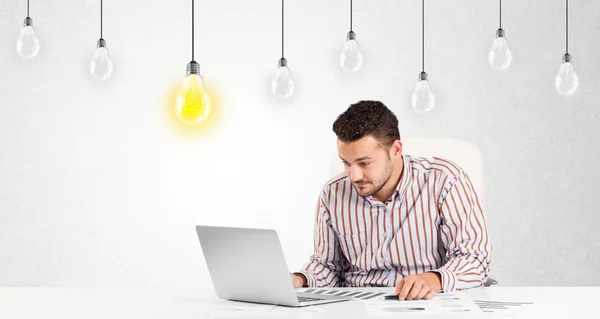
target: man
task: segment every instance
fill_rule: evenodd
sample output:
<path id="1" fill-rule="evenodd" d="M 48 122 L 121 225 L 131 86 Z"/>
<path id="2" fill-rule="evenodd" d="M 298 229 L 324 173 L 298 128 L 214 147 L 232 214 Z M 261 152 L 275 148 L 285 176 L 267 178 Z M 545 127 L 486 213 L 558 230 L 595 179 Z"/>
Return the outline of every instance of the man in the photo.
<path id="1" fill-rule="evenodd" d="M 404 154 L 396 117 L 383 103 L 376 101 L 361 101 L 352 105 L 335 120 L 333 130 L 337 136 L 338 152 L 346 171 L 331 180 L 321 190 L 316 211 L 314 237 L 315 251 L 302 271 L 292 274 L 294 287 L 355 286 L 394 286 L 400 300 L 430 299 L 439 291 L 449 292 L 483 285 L 488 277 L 491 255 L 491 245 L 488 238 L 484 216 L 469 177 L 459 166 L 448 160 L 436 157 L 422 158 Z"/>

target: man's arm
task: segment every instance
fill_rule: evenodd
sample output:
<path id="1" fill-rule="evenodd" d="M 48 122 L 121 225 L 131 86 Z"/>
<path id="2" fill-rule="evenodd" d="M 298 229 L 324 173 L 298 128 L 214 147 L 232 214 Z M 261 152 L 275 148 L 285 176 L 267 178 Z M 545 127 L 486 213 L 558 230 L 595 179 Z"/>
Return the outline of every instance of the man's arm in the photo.
<path id="1" fill-rule="evenodd" d="M 309 261 L 305 266 L 303 270 L 294 274 L 305 276 L 294 280 L 295 284 L 300 283 L 300 279 L 307 281 L 303 282 L 303 286 L 316 287 L 339 286 L 343 281 L 342 275 L 350 266 L 340 247 L 340 243 L 337 235 L 332 226 L 330 212 L 326 203 L 328 200 L 323 190 L 320 196 L 317 205 L 315 217 L 314 242 L 314 252 Z"/>
<path id="2" fill-rule="evenodd" d="M 491 244 L 489 240 L 484 216 L 477 197 L 471 182 L 467 175 L 462 170 L 457 177 L 450 182 L 448 191 L 442 194 L 442 201 L 438 204 L 443 223 L 440 227 L 441 239 L 446 250 L 446 263 L 440 268 L 434 271 L 440 274 L 442 290 L 446 292 L 481 286 L 485 283 L 488 276 L 491 259 Z"/>

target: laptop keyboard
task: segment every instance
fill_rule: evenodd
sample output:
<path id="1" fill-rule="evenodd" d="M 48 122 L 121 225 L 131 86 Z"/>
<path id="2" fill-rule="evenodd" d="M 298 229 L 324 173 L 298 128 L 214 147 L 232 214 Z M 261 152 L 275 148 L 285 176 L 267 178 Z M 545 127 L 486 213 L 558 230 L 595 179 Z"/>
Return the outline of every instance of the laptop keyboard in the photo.
<path id="1" fill-rule="evenodd" d="M 307 297 L 302 297 L 298 296 L 297 298 L 299 302 L 306 302 L 315 301 L 324 300 L 323 298 Z"/>

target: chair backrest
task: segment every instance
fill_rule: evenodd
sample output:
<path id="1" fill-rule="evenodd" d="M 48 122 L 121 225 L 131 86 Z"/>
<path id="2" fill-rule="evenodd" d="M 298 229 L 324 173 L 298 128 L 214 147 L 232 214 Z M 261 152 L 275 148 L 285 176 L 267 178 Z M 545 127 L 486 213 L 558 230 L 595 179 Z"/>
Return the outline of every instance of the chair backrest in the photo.
<path id="1" fill-rule="evenodd" d="M 445 138 L 403 138 L 403 153 L 418 157 L 429 157 L 433 156 L 445 158 L 454 162 L 464 169 L 471 180 L 479 198 L 480 203 L 483 209 L 484 204 L 483 161 L 481 153 L 476 146 L 464 140 Z M 332 178 L 344 170 L 336 151 L 330 167 L 330 175 Z"/>

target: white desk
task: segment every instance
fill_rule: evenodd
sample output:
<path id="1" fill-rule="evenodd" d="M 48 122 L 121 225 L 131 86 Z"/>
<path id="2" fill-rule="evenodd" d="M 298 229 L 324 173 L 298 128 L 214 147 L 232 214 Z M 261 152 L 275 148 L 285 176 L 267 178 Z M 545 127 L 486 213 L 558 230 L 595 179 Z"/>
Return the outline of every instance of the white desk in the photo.
<path id="1" fill-rule="evenodd" d="M 220 302 L 210 290 L 205 293 L 165 290 L 56 288 L 0 288 L 0 319 L 31 318 L 40 319 L 47 318 L 76 319 L 159 318 L 192 318 L 196 319 L 211 318 L 205 307 L 207 303 Z M 533 302 L 533 304 L 520 307 L 517 314 L 499 311 L 475 315 L 458 314 L 450 316 L 426 316 L 422 314 L 404 313 L 391 316 L 370 316 L 381 318 L 449 318 L 600 318 L 598 307 L 600 303 L 600 287 L 559 288 L 551 287 L 526 288 L 522 287 L 493 287 L 473 289 L 464 292 L 470 299 L 509 302 Z M 277 307 L 261 311 L 240 312 L 237 317 L 264 318 L 363 318 L 370 317 L 364 303 L 359 301 L 345 302 L 298 309 L 282 307 Z M 391 288 L 374 288 L 382 291 L 391 292 Z"/>

